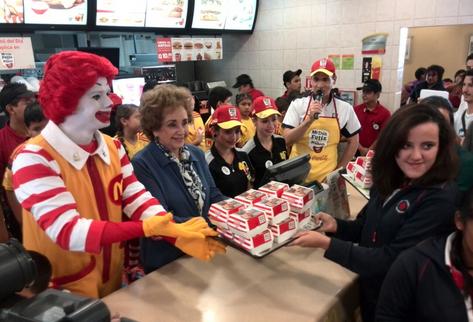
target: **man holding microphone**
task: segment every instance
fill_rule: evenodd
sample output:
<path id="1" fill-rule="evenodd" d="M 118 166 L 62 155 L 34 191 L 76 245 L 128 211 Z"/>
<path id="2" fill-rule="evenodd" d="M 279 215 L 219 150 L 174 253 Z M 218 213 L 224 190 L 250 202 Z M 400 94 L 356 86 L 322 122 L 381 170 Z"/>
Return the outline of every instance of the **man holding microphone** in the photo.
<path id="1" fill-rule="evenodd" d="M 310 157 L 311 169 L 305 183 L 316 180 L 320 182 L 324 180 L 329 173 L 340 167 L 345 167 L 355 154 L 358 146 L 358 136 L 361 126 L 352 106 L 348 103 L 332 96 L 332 88 L 335 81 L 335 66 L 330 59 L 323 58 L 314 62 L 311 68 L 311 77 L 312 95 L 294 100 L 289 107 L 283 121 L 284 135 L 287 145 L 292 147 L 290 158 L 309 153 Z M 343 136 L 346 140 L 347 144 L 343 154 L 339 160 L 337 148 Z"/>

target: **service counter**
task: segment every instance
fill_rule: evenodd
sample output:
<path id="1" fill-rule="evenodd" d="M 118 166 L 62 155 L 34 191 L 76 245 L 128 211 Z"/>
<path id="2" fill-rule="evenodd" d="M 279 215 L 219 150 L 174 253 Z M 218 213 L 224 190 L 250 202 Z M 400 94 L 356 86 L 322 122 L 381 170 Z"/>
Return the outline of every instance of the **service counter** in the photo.
<path id="1" fill-rule="evenodd" d="M 261 259 L 257 259 L 228 246 L 226 256 L 217 256 L 209 263 L 190 258 L 182 258 L 159 269 L 143 278 L 103 299 L 112 312 L 139 321 L 223 321 L 351 321 L 358 304 L 357 275 L 324 258 L 322 250 L 293 247 L 283 247 Z M 356 191 L 349 189 L 352 214 L 362 207 L 363 201 Z"/>

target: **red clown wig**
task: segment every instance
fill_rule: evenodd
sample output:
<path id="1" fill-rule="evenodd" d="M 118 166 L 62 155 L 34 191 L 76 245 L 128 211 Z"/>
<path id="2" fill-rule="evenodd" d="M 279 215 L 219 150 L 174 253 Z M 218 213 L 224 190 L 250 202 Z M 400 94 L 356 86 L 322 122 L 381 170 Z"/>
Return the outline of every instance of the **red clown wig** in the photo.
<path id="1" fill-rule="evenodd" d="M 110 85 L 112 80 L 118 71 L 106 58 L 85 52 L 73 51 L 64 51 L 50 57 L 45 66 L 44 74 L 39 93 L 39 99 L 45 115 L 52 121 L 57 124 L 61 124 L 67 116 L 73 114 L 77 107 L 80 99 L 96 82 L 99 77 L 105 77 Z"/>

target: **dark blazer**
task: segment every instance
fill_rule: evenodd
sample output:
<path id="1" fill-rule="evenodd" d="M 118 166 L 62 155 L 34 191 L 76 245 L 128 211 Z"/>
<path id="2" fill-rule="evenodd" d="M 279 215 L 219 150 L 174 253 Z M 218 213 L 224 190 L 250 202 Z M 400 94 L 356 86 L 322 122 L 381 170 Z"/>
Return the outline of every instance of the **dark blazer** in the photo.
<path id="1" fill-rule="evenodd" d="M 166 210 L 173 213 L 174 220 L 177 222 L 184 222 L 193 217 L 199 216 L 198 210 L 184 183 L 177 164 L 165 156 L 161 149 L 155 143 L 150 143 L 132 159 L 135 174 L 137 178 L 154 197 L 158 199 Z M 161 240 L 154 240 L 146 238 L 141 241 L 141 260 L 146 273 L 150 272 L 174 260 L 183 255 L 181 251 L 168 242 Z M 205 197 L 202 215 L 206 220 L 210 204 L 226 199 L 215 185 L 214 181 L 209 171 L 204 154 L 199 148 L 191 145 L 186 145 L 190 152 L 190 159 L 194 168 L 201 180 L 204 188 Z"/>

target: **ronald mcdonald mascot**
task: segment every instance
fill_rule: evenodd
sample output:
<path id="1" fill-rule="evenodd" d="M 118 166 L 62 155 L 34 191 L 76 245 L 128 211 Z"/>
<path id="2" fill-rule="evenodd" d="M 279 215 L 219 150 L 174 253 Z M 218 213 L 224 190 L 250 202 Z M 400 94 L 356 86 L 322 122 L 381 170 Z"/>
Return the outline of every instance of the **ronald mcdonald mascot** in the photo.
<path id="1" fill-rule="evenodd" d="M 102 297 L 120 288 L 123 260 L 123 249 L 120 243 L 133 238 L 144 237 L 164 238 L 186 253 L 203 260 L 209 260 L 217 253 L 225 252 L 224 246 L 212 238 L 216 234 L 200 216 L 181 224 L 173 223 L 172 217 L 135 177 L 132 167 L 120 142 L 102 134 L 98 130 L 109 125 L 112 102 L 109 97 L 111 79 L 117 74 L 117 70 L 106 58 L 83 52 L 65 51 L 52 56 L 47 62 L 39 96 L 44 113 L 50 120 L 40 135 L 29 140 L 15 158 L 12 168 L 15 193 L 23 208 L 23 226 L 24 246 L 45 255 L 51 263 L 53 270 L 51 282 L 54 286 L 92 297 Z M 122 222 L 122 212 L 131 220 Z"/>

